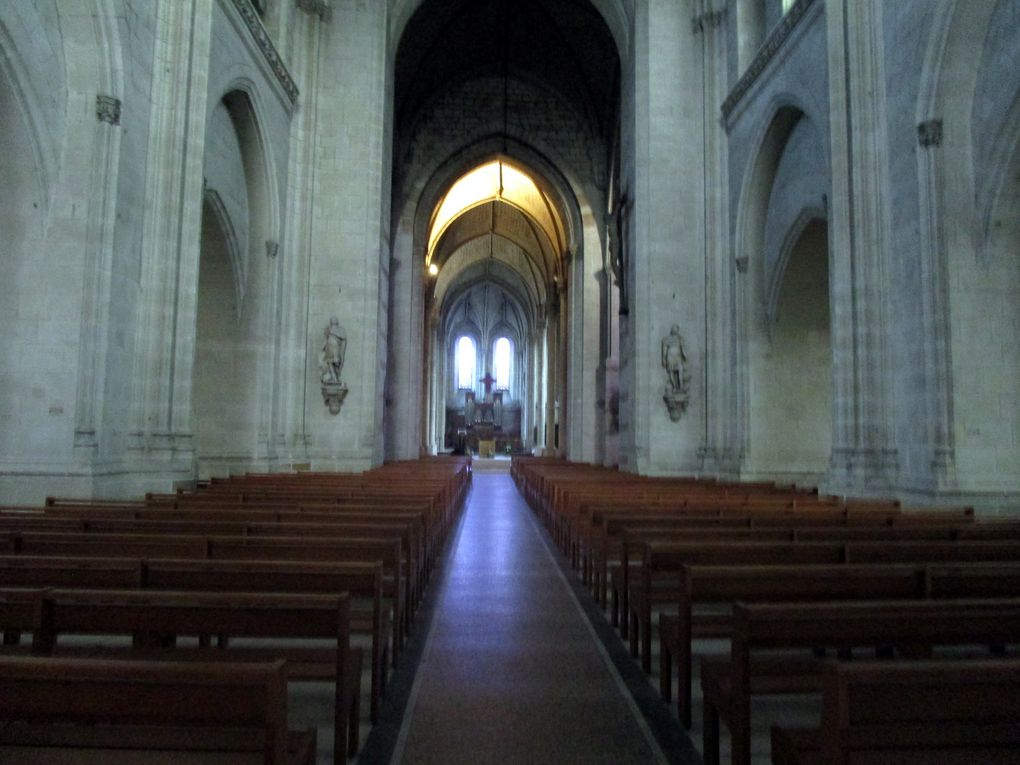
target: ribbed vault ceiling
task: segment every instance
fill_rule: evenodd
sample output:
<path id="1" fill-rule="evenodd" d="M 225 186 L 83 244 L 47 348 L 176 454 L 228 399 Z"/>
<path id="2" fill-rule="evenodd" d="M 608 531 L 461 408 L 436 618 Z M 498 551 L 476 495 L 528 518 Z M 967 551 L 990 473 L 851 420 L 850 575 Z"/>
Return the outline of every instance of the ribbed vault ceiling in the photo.
<path id="1" fill-rule="evenodd" d="M 611 129 L 618 72 L 616 45 L 599 12 L 586 0 L 433 0 L 423 3 L 404 30 L 397 56 L 395 85 L 397 130 L 401 129 L 434 94 L 454 82 L 489 76 L 502 76 L 505 67 L 509 76 L 521 82 L 542 82 L 589 120 L 595 135 L 607 136 Z"/>

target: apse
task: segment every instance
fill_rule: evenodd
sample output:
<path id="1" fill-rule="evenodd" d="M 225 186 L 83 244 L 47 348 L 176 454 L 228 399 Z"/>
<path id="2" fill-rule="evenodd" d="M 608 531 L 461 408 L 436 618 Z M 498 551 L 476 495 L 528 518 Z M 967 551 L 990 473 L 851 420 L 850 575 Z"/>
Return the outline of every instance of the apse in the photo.
<path id="1" fill-rule="evenodd" d="M 619 133 L 620 57 L 600 5 L 583 0 L 473 0 L 469 2 L 422 2 L 403 28 L 394 59 L 392 229 L 389 280 L 385 433 L 387 458 L 397 459 L 452 449 L 448 431 L 463 430 L 470 392 L 490 418 L 483 378 L 496 375 L 494 343 L 504 338 L 512 348 L 510 381 L 500 394 L 520 410 L 519 422 L 495 440 L 500 450 L 569 454 L 579 459 L 601 460 L 604 449 L 595 446 L 605 418 L 606 355 L 619 344 L 603 338 L 612 287 L 597 275 L 605 268 L 607 233 L 604 224 Z M 473 391 L 453 385 L 458 323 L 477 346 L 477 368 Z"/>
<path id="2" fill-rule="evenodd" d="M 498 155 L 463 174 L 439 198 L 430 219 L 425 259 L 427 320 L 432 344 L 430 384 L 434 387 L 429 430 L 437 451 L 513 454 L 531 449 L 537 441 L 556 440 L 556 412 L 549 413 L 550 392 L 556 390 L 559 358 L 558 304 L 559 285 L 565 280 L 563 256 L 568 244 L 563 212 L 532 171 Z"/>

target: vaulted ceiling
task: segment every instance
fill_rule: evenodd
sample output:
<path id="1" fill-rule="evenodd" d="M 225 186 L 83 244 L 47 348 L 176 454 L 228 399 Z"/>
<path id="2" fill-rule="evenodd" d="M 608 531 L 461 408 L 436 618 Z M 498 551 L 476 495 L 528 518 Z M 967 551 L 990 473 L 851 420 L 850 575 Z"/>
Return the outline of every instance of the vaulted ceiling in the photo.
<path id="1" fill-rule="evenodd" d="M 586 0 L 433 0 L 423 3 L 406 28 L 397 54 L 395 82 L 397 132 L 406 125 L 431 97 L 457 81 L 504 75 L 524 83 L 538 83 L 554 92 L 588 121 L 596 135 L 608 136 L 613 125 L 619 65 L 615 43 L 599 12 Z"/>

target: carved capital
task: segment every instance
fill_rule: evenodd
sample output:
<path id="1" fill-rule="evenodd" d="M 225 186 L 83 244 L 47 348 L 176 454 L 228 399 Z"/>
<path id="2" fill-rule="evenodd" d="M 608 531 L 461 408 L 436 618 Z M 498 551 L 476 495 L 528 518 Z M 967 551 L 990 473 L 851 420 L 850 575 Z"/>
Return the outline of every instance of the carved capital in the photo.
<path id="1" fill-rule="evenodd" d="M 96 98 L 96 110 L 97 118 L 102 122 L 106 122 L 114 126 L 120 126 L 122 104 L 121 100 L 113 96 L 101 94 L 98 94 Z"/>
<path id="2" fill-rule="evenodd" d="M 296 4 L 299 9 L 311 15 L 315 15 L 323 22 L 328 23 L 332 17 L 332 9 L 329 4 L 328 0 L 296 0 Z"/>
<path id="3" fill-rule="evenodd" d="M 701 9 L 692 18 L 692 28 L 694 35 L 716 29 L 722 26 L 726 17 L 726 11 L 725 7 L 719 9 L 709 8 Z"/>
<path id="4" fill-rule="evenodd" d="M 932 119 L 919 124 L 917 128 L 919 145 L 923 148 L 937 147 L 941 145 L 943 134 L 943 122 L 939 119 Z"/>

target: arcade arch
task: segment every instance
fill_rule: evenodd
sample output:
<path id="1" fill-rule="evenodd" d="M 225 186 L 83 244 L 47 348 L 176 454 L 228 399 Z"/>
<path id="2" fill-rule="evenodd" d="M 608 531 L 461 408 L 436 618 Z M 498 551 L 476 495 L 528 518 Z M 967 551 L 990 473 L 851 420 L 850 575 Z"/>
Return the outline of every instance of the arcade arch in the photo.
<path id="1" fill-rule="evenodd" d="M 605 214 L 620 116 L 620 40 L 627 40 L 626 11 L 617 0 L 571 2 L 482 0 L 461 4 L 397 1 L 392 6 L 390 29 L 394 60 L 392 229 L 388 281 L 388 325 L 384 420 L 386 459 L 406 458 L 446 449 L 446 404 L 461 412 L 464 403 L 451 385 L 453 315 L 467 306 L 478 314 L 484 301 L 490 314 L 475 317 L 489 335 L 478 343 L 479 379 L 492 372 L 496 340 L 505 335 L 512 345 L 512 380 L 503 397 L 521 407 L 521 431 L 512 446 L 554 451 L 576 459 L 601 460 L 603 451 L 595 444 L 599 418 L 606 418 L 597 377 L 606 374 L 602 352 L 617 344 L 603 341 L 606 281 L 598 276 L 606 260 Z M 472 193 L 474 183 L 488 191 Z M 481 382 L 475 394 L 485 397 Z"/>
<path id="2" fill-rule="evenodd" d="M 479 440 L 495 440 L 498 451 L 520 450 L 536 442 L 556 448 L 558 418 L 555 400 L 564 383 L 560 324 L 565 301 L 565 261 L 568 225 L 553 196 L 541 190 L 547 184 L 505 156 L 496 156 L 461 175 L 439 196 L 429 217 L 425 266 L 429 281 L 425 284 L 426 337 L 430 339 L 433 389 L 427 429 L 433 450 L 477 448 Z M 477 361 L 475 380 L 461 380 L 461 342 L 470 336 Z"/>

